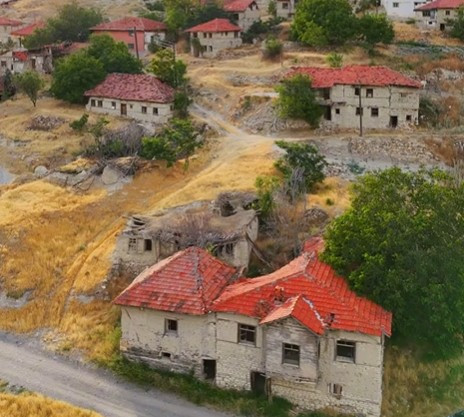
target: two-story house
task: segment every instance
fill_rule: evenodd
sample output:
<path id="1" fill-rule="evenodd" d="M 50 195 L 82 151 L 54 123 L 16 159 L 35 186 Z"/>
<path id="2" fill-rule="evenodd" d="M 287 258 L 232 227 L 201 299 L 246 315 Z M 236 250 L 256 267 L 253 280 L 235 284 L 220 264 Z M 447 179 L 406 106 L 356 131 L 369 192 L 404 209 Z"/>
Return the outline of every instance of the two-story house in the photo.
<path id="1" fill-rule="evenodd" d="M 415 9 L 421 6 L 426 3 L 426 0 L 382 0 L 381 5 L 383 6 L 388 17 L 400 20 L 416 18 Z"/>
<path id="2" fill-rule="evenodd" d="M 415 8 L 415 12 L 417 20 L 422 27 L 439 29 L 441 31 L 449 30 L 451 27 L 451 21 L 455 19 L 457 15 L 457 10 L 464 5 L 464 0 L 435 0 Z"/>
<path id="3" fill-rule="evenodd" d="M 261 12 L 256 1 L 254 0 L 234 0 L 224 3 L 224 9 L 229 15 L 232 21 L 235 22 L 245 33 L 253 24 L 253 23 L 259 20 L 261 16 Z"/>
<path id="4" fill-rule="evenodd" d="M 201 56 L 207 58 L 215 57 L 221 50 L 238 47 L 242 45 L 241 33 L 242 29 L 238 26 L 232 23 L 227 19 L 216 18 L 208 22 L 198 25 L 186 30 L 186 31 L 190 36 L 190 44 L 192 56 Z"/>
<path id="5" fill-rule="evenodd" d="M 113 73 L 108 75 L 104 81 L 84 94 L 88 99 L 87 110 L 92 112 L 132 118 L 137 120 L 159 124 L 164 124 L 171 118 L 173 113 L 174 89 L 157 78 L 151 75 L 145 74 L 129 74 Z"/>
<path id="6" fill-rule="evenodd" d="M 10 40 L 12 40 L 11 36 L 11 32 L 17 29 L 23 25 L 24 24 L 20 21 L 15 20 L 0 16 L 0 42 L 2 43 L 6 43 Z"/>
<path id="7" fill-rule="evenodd" d="M 419 91 L 421 83 L 387 67 L 375 66 L 354 65 L 341 68 L 300 67 L 294 69 L 286 76 L 291 76 L 295 74 L 304 74 L 309 76 L 312 82 L 312 87 L 317 93 L 317 98 L 324 111 L 324 123 L 330 126 L 347 129 L 363 127 L 369 129 L 380 129 L 404 127 L 418 123 L 419 100 Z"/>
<path id="8" fill-rule="evenodd" d="M 276 10 L 277 16 L 282 18 L 284 19 L 288 19 L 293 18 L 294 14 L 295 14 L 297 2 L 299 0 L 277 0 L 276 3 Z"/>
<path id="9" fill-rule="evenodd" d="M 132 52 L 139 56 L 142 56 L 147 53 L 149 44 L 158 40 L 164 40 L 167 32 L 167 27 L 164 23 L 145 18 L 137 17 L 126 17 L 121 19 L 109 22 L 102 23 L 92 28 L 91 32 L 96 35 L 107 34 L 116 41 L 125 43 Z"/>
<path id="10" fill-rule="evenodd" d="M 250 390 L 283 397 L 306 409 L 333 408 L 340 411 L 375 417 L 380 416 L 382 385 L 384 338 L 391 335 L 391 314 L 369 300 L 359 297 L 350 290 L 345 280 L 336 274 L 332 268 L 320 261 L 318 256 L 323 246 L 323 240 L 316 238 L 306 244 L 302 255 L 284 267 L 268 275 L 250 279 L 238 278 L 233 269 L 199 248 L 192 247 L 158 263 L 141 274 L 114 302 L 122 307 L 122 330 L 121 349 L 128 358 L 145 361 L 153 366 L 175 371 L 194 372 L 196 376 L 214 381 L 218 386 L 242 390 Z"/>

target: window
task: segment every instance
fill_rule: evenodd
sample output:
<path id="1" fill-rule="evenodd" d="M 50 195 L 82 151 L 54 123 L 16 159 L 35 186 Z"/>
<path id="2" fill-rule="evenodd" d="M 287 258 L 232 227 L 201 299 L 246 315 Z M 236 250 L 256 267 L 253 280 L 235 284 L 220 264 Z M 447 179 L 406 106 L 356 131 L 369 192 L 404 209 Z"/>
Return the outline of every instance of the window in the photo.
<path id="1" fill-rule="evenodd" d="M 111 107 L 113 110 L 116 109 L 116 102 L 111 102 Z"/>
<path id="2" fill-rule="evenodd" d="M 95 107 L 96 103 L 95 99 L 91 99 L 91 106 L 94 107 Z"/>
<path id="3" fill-rule="evenodd" d="M 450 11 L 448 10 L 446 10 L 445 13 L 445 15 L 449 16 L 450 15 Z"/>
<path id="4" fill-rule="evenodd" d="M 338 116 L 340 114 L 340 110 L 338 107 L 336 110 L 335 108 L 335 112 Z"/>
<path id="5" fill-rule="evenodd" d="M 412 120 L 412 116 L 410 115 L 406 115 L 406 120 L 407 122 L 411 122 Z"/>
<path id="6" fill-rule="evenodd" d="M 159 108 L 153 108 L 153 115 L 158 115 L 159 114 L 158 109 Z"/>
<path id="7" fill-rule="evenodd" d="M 132 43 L 128 43 L 128 48 L 132 50 L 134 49 L 134 44 Z"/>
<path id="8" fill-rule="evenodd" d="M 97 104 L 99 108 L 103 107 L 103 101 L 102 100 L 98 100 Z"/>
<path id="9" fill-rule="evenodd" d="M 368 98 L 372 98 L 373 96 L 373 89 L 371 88 L 367 88 L 366 91 L 366 97 Z"/>
<path id="10" fill-rule="evenodd" d="M 422 14 L 425 18 L 426 17 L 430 16 L 430 11 L 423 11 Z"/>
<path id="11" fill-rule="evenodd" d="M 166 319 L 165 322 L 165 333 L 177 334 L 178 328 L 178 321 L 173 319 Z"/>
<path id="12" fill-rule="evenodd" d="M 378 117 L 379 115 L 379 109 L 377 108 L 371 108 L 371 117 Z"/>
<path id="13" fill-rule="evenodd" d="M 299 345 L 284 343 L 283 346 L 283 350 L 282 363 L 288 364 L 295 365 L 299 366 L 300 358 L 300 349 Z"/>
<path id="14" fill-rule="evenodd" d="M 355 342 L 340 340 L 341 341 L 337 341 L 336 348 L 336 360 L 355 363 L 356 348 L 356 344 Z"/>
<path id="15" fill-rule="evenodd" d="M 360 88 L 359 87 L 355 87 L 355 96 L 359 96 L 360 94 Z"/>
<path id="16" fill-rule="evenodd" d="M 363 115 L 363 109 L 359 107 L 357 107 L 356 110 L 356 115 L 359 116 L 359 115 Z"/>
<path id="17" fill-rule="evenodd" d="M 142 114 L 147 114 L 147 108 L 146 106 L 142 106 L 141 109 Z"/>
<path id="18" fill-rule="evenodd" d="M 393 2 L 393 8 L 398 8 L 399 7 L 399 3 L 397 2 Z"/>
<path id="19" fill-rule="evenodd" d="M 287 2 L 283 2 L 282 4 L 282 8 L 284 9 L 288 9 L 289 5 Z"/>
<path id="20" fill-rule="evenodd" d="M 330 390 L 333 395 L 339 398 L 343 395 L 342 394 L 343 389 L 342 385 L 334 383 L 335 384 L 330 384 L 331 386 Z"/>
<path id="21" fill-rule="evenodd" d="M 207 33 L 203 33 L 203 37 L 206 38 L 207 38 Z"/>
<path id="22" fill-rule="evenodd" d="M 130 252 L 134 252 L 137 251 L 137 239 L 135 238 L 129 238 L 128 245 L 128 249 Z"/>
<path id="23" fill-rule="evenodd" d="M 171 353 L 167 352 L 162 352 L 161 355 L 162 358 L 170 359 L 171 357 Z"/>
<path id="24" fill-rule="evenodd" d="M 237 38 L 239 37 L 239 32 L 234 32 L 234 37 Z"/>
<path id="25" fill-rule="evenodd" d="M 208 47 L 209 52 L 212 52 L 213 51 L 213 47 L 211 46 Z"/>
<path id="26" fill-rule="evenodd" d="M 325 100 L 329 100 L 330 98 L 330 90 L 329 88 L 326 88 L 322 89 L 322 95 Z"/>
<path id="27" fill-rule="evenodd" d="M 228 243 L 224 245 L 224 253 L 227 255 L 233 255 L 234 251 L 234 244 L 232 243 Z"/>
<path id="28" fill-rule="evenodd" d="M 400 93 L 400 97 L 403 98 L 405 98 L 409 96 L 409 94 L 407 93 Z"/>
<path id="29" fill-rule="evenodd" d="M 207 34 L 209 35 L 209 38 L 212 38 L 212 33 Z"/>
<path id="30" fill-rule="evenodd" d="M 152 240 L 150 239 L 145 239 L 144 242 L 144 250 L 147 251 L 152 251 L 153 246 L 152 244 Z"/>
<path id="31" fill-rule="evenodd" d="M 246 343 L 255 344 L 256 342 L 256 327 L 251 325 L 239 324 L 238 327 L 238 339 L 239 343 Z"/>
<path id="32" fill-rule="evenodd" d="M 1 61 L 1 67 L 7 67 L 7 62 L 5 61 Z"/>

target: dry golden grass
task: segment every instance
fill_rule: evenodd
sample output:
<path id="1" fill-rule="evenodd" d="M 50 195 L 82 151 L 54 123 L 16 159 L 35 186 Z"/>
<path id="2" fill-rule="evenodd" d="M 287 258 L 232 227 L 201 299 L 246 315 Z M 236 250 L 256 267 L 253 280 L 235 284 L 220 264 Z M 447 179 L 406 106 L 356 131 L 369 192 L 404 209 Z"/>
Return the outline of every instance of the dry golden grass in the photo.
<path id="1" fill-rule="evenodd" d="M 437 45 L 458 46 L 462 46 L 462 42 L 454 38 L 449 37 L 441 31 L 435 30 L 425 30 L 420 28 L 414 24 L 407 24 L 403 22 L 393 21 L 395 33 L 395 37 L 397 41 L 410 42 L 423 42 L 425 41 Z"/>
<path id="2" fill-rule="evenodd" d="M 78 408 L 63 402 L 50 399 L 37 394 L 24 394 L 16 395 L 0 393 L 0 417 L 81 417 L 103 417 L 95 412 Z"/>
<path id="3" fill-rule="evenodd" d="M 349 189 L 351 183 L 338 177 L 327 177 L 322 184 L 317 187 L 315 194 L 308 195 L 308 205 L 319 207 L 326 211 L 331 219 L 342 213 L 350 206 L 350 194 Z"/>

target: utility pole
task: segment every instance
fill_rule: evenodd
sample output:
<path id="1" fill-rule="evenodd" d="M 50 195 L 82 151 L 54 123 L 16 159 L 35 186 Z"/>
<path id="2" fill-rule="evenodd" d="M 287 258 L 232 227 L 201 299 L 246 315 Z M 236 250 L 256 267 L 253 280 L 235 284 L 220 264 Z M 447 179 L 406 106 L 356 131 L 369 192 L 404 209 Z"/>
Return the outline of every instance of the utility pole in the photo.
<path id="1" fill-rule="evenodd" d="M 139 59 L 139 51 L 138 44 L 137 31 L 135 25 L 133 29 L 135 40 L 135 46 L 137 59 Z"/>
<path id="2" fill-rule="evenodd" d="M 359 121 L 360 137 L 364 136 L 363 135 L 363 126 L 362 122 L 363 114 L 362 101 L 362 97 L 361 99 L 362 93 L 361 85 L 360 83 L 358 88 L 359 94 Z"/>

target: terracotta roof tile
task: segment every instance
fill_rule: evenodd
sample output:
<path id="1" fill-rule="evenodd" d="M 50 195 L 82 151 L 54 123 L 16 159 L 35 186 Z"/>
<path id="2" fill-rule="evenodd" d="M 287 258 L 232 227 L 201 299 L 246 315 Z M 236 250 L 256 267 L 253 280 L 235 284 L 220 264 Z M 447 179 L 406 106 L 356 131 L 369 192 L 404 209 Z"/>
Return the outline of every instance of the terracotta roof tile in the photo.
<path id="1" fill-rule="evenodd" d="M 242 12 L 246 10 L 253 3 L 255 3 L 255 0 L 233 0 L 231 1 L 225 2 L 224 6 L 224 10 L 228 12 Z"/>
<path id="2" fill-rule="evenodd" d="M 236 32 L 240 32 L 241 28 L 236 25 L 232 24 L 228 19 L 223 19 L 217 18 L 208 22 L 198 25 L 186 30 L 186 32 L 232 32 L 230 31 Z"/>
<path id="3" fill-rule="evenodd" d="M 85 92 L 85 96 L 101 97 L 118 99 L 123 100 L 128 100 L 159 103 L 168 103 L 173 101 L 174 97 L 174 89 L 160 81 L 159 79 L 151 75 L 145 74 L 126 74 L 114 73 L 108 75 L 105 80 L 94 88 Z"/>
<path id="4" fill-rule="evenodd" d="M 158 310 L 198 315 L 207 313 L 212 302 L 231 281 L 236 273 L 235 269 L 215 258 L 203 249 L 191 247 L 172 256 L 156 264 L 140 274 L 132 284 L 117 297 L 114 303 L 119 305 L 141 307 Z"/>
<path id="5" fill-rule="evenodd" d="M 321 327 L 317 324 L 320 318 L 326 328 L 365 333 L 379 336 L 383 334 L 391 335 L 391 327 L 392 315 L 374 303 L 353 293 L 344 279 L 336 274 L 332 268 L 318 259 L 317 250 L 304 253 L 287 265 L 271 274 L 261 277 L 238 282 L 227 287 L 213 304 L 212 310 L 246 315 L 256 317 L 268 322 L 277 317 L 292 316 L 315 332 L 321 331 Z M 276 292 L 276 288 L 287 298 L 296 299 L 276 309 Z M 321 247 L 321 239 L 306 244 L 307 248 Z M 301 302 L 306 302 L 309 306 L 304 306 Z"/>
<path id="6" fill-rule="evenodd" d="M 287 76 L 291 76 L 298 73 L 309 75 L 312 80 L 312 86 L 315 88 L 330 88 L 337 84 L 348 85 L 385 86 L 391 86 L 389 85 L 417 88 L 421 87 L 420 83 L 398 72 L 386 67 L 378 66 L 352 65 L 341 68 L 302 67 L 296 67 L 291 70 Z"/>
<path id="7" fill-rule="evenodd" d="M 135 26 L 137 31 L 163 31 L 167 30 L 167 26 L 164 23 L 145 18 L 137 17 L 126 17 L 115 21 L 102 23 L 90 29 L 93 31 L 124 31 L 133 30 Z"/>
<path id="8" fill-rule="evenodd" d="M 23 25 L 23 22 L 15 20 L 0 16 L 0 26 L 19 26 Z"/>
<path id="9" fill-rule="evenodd" d="M 464 5 L 464 0 L 437 0 L 430 2 L 423 5 L 414 9 L 416 11 L 423 11 L 439 9 L 456 9 Z"/>
<path id="10" fill-rule="evenodd" d="M 24 37 L 32 35 L 35 31 L 36 29 L 40 29 L 45 27 L 45 23 L 43 22 L 36 22 L 23 27 L 15 31 L 11 31 L 11 35 L 20 37 Z"/>
<path id="11" fill-rule="evenodd" d="M 13 51 L 12 54 L 13 58 L 14 58 L 22 62 L 26 62 L 28 58 L 28 52 L 25 50 L 16 50 L 18 51 Z"/>

